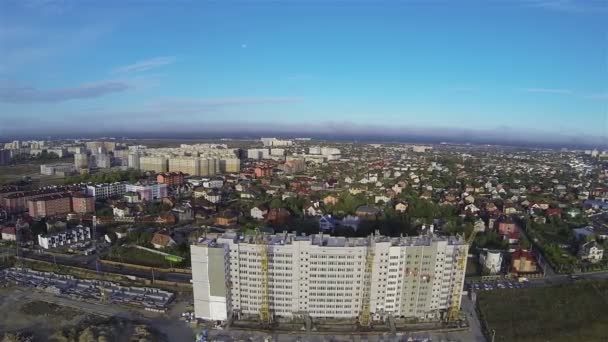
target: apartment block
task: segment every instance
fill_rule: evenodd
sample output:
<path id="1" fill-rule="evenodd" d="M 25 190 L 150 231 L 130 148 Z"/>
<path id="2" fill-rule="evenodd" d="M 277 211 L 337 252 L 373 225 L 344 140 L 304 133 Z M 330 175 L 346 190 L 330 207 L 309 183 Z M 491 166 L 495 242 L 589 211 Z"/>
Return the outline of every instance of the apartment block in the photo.
<path id="1" fill-rule="evenodd" d="M 64 215 L 70 213 L 72 209 L 71 205 L 72 203 L 70 194 L 64 194 L 52 194 L 27 201 L 29 215 L 33 217 L 38 218 L 59 215 Z"/>
<path id="2" fill-rule="evenodd" d="M 236 158 L 224 158 L 220 159 L 220 172 L 223 173 L 236 173 L 240 172 L 240 159 Z"/>
<path id="3" fill-rule="evenodd" d="M 146 183 L 126 184 L 125 187 L 126 192 L 134 192 L 139 194 L 139 199 L 147 201 L 157 200 L 168 196 L 168 185 L 161 183 L 152 182 L 150 183 Z"/>
<path id="4" fill-rule="evenodd" d="M 9 214 L 24 212 L 28 210 L 28 201 L 34 199 L 47 196 L 52 194 L 59 195 L 68 193 L 67 189 L 63 188 L 57 188 L 53 189 L 47 189 L 32 191 L 28 191 L 14 192 L 9 195 L 7 195 L 2 198 L 3 206 Z"/>
<path id="5" fill-rule="evenodd" d="M 126 183 L 122 182 L 117 182 L 115 183 L 108 183 L 92 185 L 87 186 L 86 191 L 87 195 L 92 196 L 97 199 L 104 199 L 108 198 L 119 197 L 125 194 L 126 190 Z"/>
<path id="6" fill-rule="evenodd" d="M 168 172 L 168 158 L 161 156 L 142 156 L 139 158 L 140 170 L 145 171 L 152 171 L 157 173 Z"/>
<path id="7" fill-rule="evenodd" d="M 158 183 L 166 184 L 170 186 L 183 184 L 185 180 L 184 181 L 185 176 L 184 173 L 180 172 L 168 172 L 166 173 L 161 173 L 157 175 L 156 179 Z"/>
<path id="8" fill-rule="evenodd" d="M 187 174 L 191 176 L 200 176 L 200 159 L 197 157 L 183 157 L 181 158 L 173 158 L 169 159 L 169 172 L 181 172 Z"/>
<path id="9" fill-rule="evenodd" d="M 94 213 L 95 211 L 95 197 L 83 194 L 77 193 L 72 195 L 72 211 L 79 214 Z"/>
<path id="10" fill-rule="evenodd" d="M 367 238 L 355 238 L 335 237 L 323 234 L 300 236 L 286 232 L 282 234 L 261 236 L 262 244 L 256 237 L 227 233 L 215 239 L 205 239 L 191 247 L 195 315 L 199 318 L 211 320 L 224 320 L 228 317 L 245 317 L 259 315 L 263 302 L 268 301 L 271 316 L 286 318 L 305 315 L 315 318 L 358 318 L 365 307 L 369 307 L 370 316 L 377 321 L 389 314 L 395 317 L 439 319 L 445 315 L 452 304 L 452 296 L 457 295 L 459 304 L 464 281 L 464 270 L 457 266 L 459 255 L 466 252 L 467 245 L 461 238 L 430 235 L 396 238 L 374 235 Z M 264 283 L 269 284 L 264 295 Z M 263 266 L 267 262 L 266 274 Z"/>

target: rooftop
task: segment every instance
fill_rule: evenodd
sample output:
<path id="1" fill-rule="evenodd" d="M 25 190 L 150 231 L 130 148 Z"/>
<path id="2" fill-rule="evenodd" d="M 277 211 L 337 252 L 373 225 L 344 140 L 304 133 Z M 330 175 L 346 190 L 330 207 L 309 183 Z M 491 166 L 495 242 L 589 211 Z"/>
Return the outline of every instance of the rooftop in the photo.
<path id="1" fill-rule="evenodd" d="M 368 246 L 370 238 L 352 238 L 332 236 L 327 234 L 317 234 L 305 236 L 300 236 L 293 233 L 285 233 L 271 235 L 265 234 L 259 235 L 268 245 L 289 245 L 296 241 L 309 241 L 312 245 L 332 247 L 357 247 Z M 461 237 L 457 236 L 424 235 L 407 237 L 391 237 L 379 235 L 371 235 L 370 237 L 376 243 L 384 243 L 388 242 L 392 246 L 429 246 L 434 242 L 447 241 L 449 245 L 461 245 L 465 243 Z M 259 236 L 250 235 L 245 235 L 233 232 L 221 234 L 215 242 L 208 239 L 201 240 L 196 244 L 201 245 L 206 245 L 212 247 L 217 243 L 221 244 L 222 240 L 231 240 L 235 243 L 248 244 L 256 244 Z"/>

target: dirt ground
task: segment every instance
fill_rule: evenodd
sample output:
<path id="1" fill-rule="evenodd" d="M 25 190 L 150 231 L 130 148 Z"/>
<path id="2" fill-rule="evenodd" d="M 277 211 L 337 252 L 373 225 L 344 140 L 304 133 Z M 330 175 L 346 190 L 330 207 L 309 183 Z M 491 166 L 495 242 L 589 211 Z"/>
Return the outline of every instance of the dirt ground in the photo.
<path id="1" fill-rule="evenodd" d="M 0 333 L 10 332 L 31 331 L 36 340 L 42 340 L 56 330 L 65 327 L 78 324 L 87 318 L 87 314 L 81 313 L 76 310 L 67 308 L 63 308 L 56 305 L 44 305 L 47 303 L 36 301 L 31 301 L 26 298 L 24 292 L 16 290 L 12 288 L 0 288 Z M 42 311 L 36 312 L 37 308 Z"/>

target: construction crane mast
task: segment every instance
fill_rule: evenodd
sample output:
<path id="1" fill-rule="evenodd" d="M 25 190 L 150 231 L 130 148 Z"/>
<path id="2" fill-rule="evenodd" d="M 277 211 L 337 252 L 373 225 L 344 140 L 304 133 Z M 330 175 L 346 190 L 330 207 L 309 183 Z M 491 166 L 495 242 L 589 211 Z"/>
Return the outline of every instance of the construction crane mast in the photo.
<path id="1" fill-rule="evenodd" d="M 457 322 L 460 318 L 460 308 L 461 304 L 462 290 L 460 287 L 461 280 L 460 276 L 464 278 L 465 277 L 467 258 L 470 247 L 475 239 L 477 231 L 473 230 L 470 236 L 466 239 L 465 244 L 457 247 L 456 256 L 457 260 L 456 264 L 457 266 L 456 273 L 459 277 L 453 281 L 453 288 L 450 307 L 448 312 L 447 319 L 448 322 Z"/>
<path id="2" fill-rule="evenodd" d="M 360 313 L 359 322 L 361 326 L 371 326 L 371 289 L 372 285 L 373 265 L 374 256 L 373 241 L 373 236 L 369 238 L 369 243 L 367 249 L 365 264 L 365 268 L 362 305 L 362 308 Z"/>
<path id="3" fill-rule="evenodd" d="M 269 268 L 268 247 L 267 243 L 262 234 L 258 230 L 256 240 L 258 246 L 258 250 L 260 254 L 261 280 L 261 288 L 260 293 L 261 297 L 260 310 L 260 319 L 261 323 L 267 326 L 271 325 L 272 318 L 270 313 L 269 292 Z"/>

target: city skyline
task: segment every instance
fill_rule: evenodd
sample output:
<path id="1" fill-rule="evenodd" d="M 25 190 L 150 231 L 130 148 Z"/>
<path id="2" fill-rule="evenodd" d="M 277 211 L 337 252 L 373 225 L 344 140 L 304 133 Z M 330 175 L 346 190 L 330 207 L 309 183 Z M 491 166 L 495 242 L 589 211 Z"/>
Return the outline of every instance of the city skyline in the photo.
<path id="1" fill-rule="evenodd" d="M 468 1 L 455 6 L 443 1 L 323 1 L 243 1 L 155 3 L 91 3 L 43 1 L 10 1 L 0 4 L 0 45 L 5 52 L 0 61 L 0 119 L 0 136 L 44 135 L 145 134 L 164 133 L 237 134 L 316 134 L 332 136 L 429 137 L 439 140 L 568 144 L 573 145 L 605 145 L 607 130 L 606 40 L 608 8 L 603 1 Z"/>

